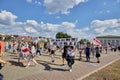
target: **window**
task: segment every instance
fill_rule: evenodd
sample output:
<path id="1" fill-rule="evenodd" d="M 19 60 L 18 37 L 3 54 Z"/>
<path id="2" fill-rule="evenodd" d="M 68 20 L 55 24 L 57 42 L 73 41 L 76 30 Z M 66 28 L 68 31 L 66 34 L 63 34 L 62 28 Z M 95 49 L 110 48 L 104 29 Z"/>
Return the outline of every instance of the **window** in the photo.
<path id="1" fill-rule="evenodd" d="M 67 37 L 66 41 L 70 41 L 69 37 L 68 39 Z"/>
<path id="2" fill-rule="evenodd" d="M 118 40 L 116 40 L 116 45 L 119 45 L 120 41 Z"/>

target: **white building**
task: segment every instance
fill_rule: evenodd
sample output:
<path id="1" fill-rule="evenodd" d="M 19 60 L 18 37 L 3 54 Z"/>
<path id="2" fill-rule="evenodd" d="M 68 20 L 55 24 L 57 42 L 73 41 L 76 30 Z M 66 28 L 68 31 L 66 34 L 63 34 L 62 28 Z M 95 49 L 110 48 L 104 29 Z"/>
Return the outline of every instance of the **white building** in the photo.
<path id="1" fill-rule="evenodd" d="M 101 41 L 103 46 L 106 46 L 109 42 L 111 46 L 120 46 L 120 36 L 100 36 L 96 37 L 96 38 Z"/>

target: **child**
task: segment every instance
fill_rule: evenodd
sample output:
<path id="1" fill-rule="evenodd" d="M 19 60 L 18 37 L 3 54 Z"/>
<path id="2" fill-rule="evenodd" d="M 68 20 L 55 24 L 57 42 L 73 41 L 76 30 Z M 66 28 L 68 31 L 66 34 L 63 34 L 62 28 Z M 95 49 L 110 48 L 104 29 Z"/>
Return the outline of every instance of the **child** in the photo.
<path id="1" fill-rule="evenodd" d="M 67 63 L 69 67 L 69 71 L 72 72 L 72 66 L 74 63 L 75 51 L 75 50 L 73 46 L 70 46 L 67 54 Z"/>

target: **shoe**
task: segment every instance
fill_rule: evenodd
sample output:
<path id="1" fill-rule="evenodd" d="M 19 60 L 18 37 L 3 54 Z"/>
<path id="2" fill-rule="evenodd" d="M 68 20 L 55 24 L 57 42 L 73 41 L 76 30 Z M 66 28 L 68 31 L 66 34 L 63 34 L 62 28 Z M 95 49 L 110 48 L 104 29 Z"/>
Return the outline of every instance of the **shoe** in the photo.
<path id="1" fill-rule="evenodd" d="M 72 69 L 68 70 L 71 72 L 72 72 Z"/>
<path id="2" fill-rule="evenodd" d="M 97 63 L 100 63 L 100 61 L 97 61 Z"/>
<path id="3" fill-rule="evenodd" d="M 54 69 L 51 68 L 48 70 L 52 71 Z"/>
<path id="4" fill-rule="evenodd" d="M 55 60 L 52 60 L 52 62 L 55 62 Z"/>

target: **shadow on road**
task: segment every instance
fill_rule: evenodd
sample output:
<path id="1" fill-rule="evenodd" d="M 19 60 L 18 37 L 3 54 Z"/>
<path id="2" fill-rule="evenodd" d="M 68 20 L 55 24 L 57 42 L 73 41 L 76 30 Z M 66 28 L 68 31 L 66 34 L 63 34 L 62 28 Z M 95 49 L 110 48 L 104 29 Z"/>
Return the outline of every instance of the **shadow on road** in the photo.
<path id="1" fill-rule="evenodd" d="M 60 71 L 68 71 L 68 70 L 60 68 L 53 68 L 49 65 L 57 65 L 58 67 L 58 64 L 51 63 L 46 61 L 38 60 L 37 61 L 37 62 L 45 67 L 44 71 L 45 70 L 51 71 L 55 70 Z M 59 66 L 61 66 L 60 63 Z"/>
<path id="2" fill-rule="evenodd" d="M 8 61 L 10 64 L 11 62 L 11 65 L 23 67 L 25 67 L 23 63 L 21 62 L 12 61 Z"/>

